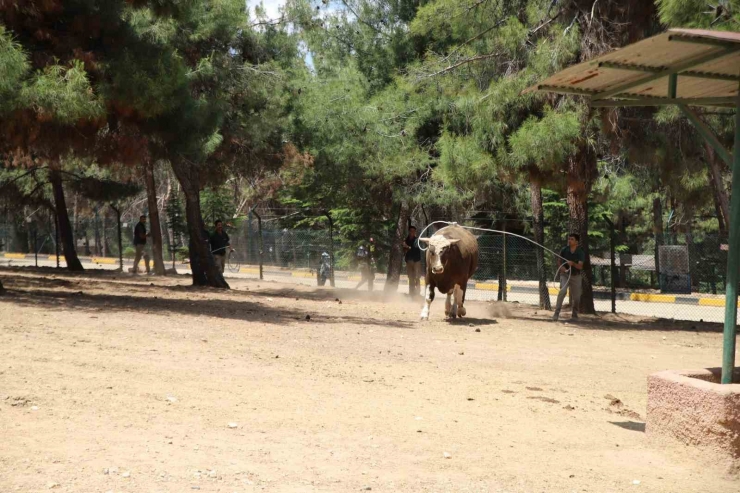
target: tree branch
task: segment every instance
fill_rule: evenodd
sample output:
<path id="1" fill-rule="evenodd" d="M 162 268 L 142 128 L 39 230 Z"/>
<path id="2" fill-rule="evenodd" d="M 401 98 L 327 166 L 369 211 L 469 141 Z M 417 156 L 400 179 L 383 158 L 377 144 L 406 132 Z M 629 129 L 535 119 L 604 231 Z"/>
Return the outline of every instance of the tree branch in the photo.
<path id="1" fill-rule="evenodd" d="M 33 167 L 33 168 L 10 180 L 1 184 L 0 187 L 0 191 L 1 191 L 10 185 L 22 178 L 29 175 L 34 173 L 40 169 L 37 167 Z"/>
<path id="2" fill-rule="evenodd" d="M 498 52 L 484 55 L 480 55 L 464 59 L 456 63 L 434 73 L 421 77 L 420 79 L 430 78 L 445 74 L 458 68 L 464 65 L 475 62 L 489 59 L 497 57 L 502 54 Z"/>

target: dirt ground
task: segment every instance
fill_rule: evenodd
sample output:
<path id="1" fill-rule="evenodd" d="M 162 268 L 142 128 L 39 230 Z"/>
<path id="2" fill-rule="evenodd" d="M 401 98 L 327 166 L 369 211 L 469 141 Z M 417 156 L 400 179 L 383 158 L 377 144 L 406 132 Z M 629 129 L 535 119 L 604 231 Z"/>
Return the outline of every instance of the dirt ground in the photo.
<path id="1" fill-rule="evenodd" d="M 738 492 L 740 481 L 700 462 L 698 450 L 654 444 L 644 434 L 647 374 L 659 370 L 718 366 L 721 354 L 720 327 L 605 316 L 587 317 L 578 323 L 552 323 L 545 312 L 522 306 L 470 303 L 467 319 L 453 323 L 443 320 L 444 297 L 436 298 L 430 322 L 418 322 L 421 303 L 402 297 L 388 302 L 382 295 L 235 279 L 229 292 L 190 289 L 188 278 L 158 279 L 102 272 L 73 275 L 20 269 L 0 271 L 0 278 L 10 291 L 0 302 L 0 491 L 129 492 L 354 492 Z"/>

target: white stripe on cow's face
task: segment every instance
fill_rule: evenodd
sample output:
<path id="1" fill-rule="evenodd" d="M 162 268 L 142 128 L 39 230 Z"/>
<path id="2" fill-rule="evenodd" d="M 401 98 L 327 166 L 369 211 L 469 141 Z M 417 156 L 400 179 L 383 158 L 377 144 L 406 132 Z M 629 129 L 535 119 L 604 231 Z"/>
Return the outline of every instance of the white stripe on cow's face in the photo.
<path id="1" fill-rule="evenodd" d="M 450 246 L 460 241 L 459 239 L 450 239 L 440 235 L 435 235 L 430 238 L 420 238 L 419 241 L 428 245 L 429 265 L 433 274 L 440 274 L 444 273 L 446 256 Z"/>

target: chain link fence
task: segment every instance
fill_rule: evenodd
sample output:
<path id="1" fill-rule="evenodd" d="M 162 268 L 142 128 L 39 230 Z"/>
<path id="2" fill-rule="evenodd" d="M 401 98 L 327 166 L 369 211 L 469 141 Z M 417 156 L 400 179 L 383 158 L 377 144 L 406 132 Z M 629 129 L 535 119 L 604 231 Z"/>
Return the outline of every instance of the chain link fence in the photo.
<path id="1" fill-rule="evenodd" d="M 719 235 L 665 234 L 644 239 L 635 253 L 625 253 L 624 240 L 615 231 L 611 236 L 592 242 L 590 254 L 592 288 L 596 312 L 612 312 L 669 319 L 720 322 L 724 320 L 725 265 L 727 261 L 726 238 Z M 557 257 L 534 243 L 512 235 L 486 232 L 478 235 L 479 253 L 479 267 L 468 286 L 467 299 L 497 300 L 534 305 L 540 305 L 542 283 L 553 307 L 560 288 L 557 272 L 558 266 Z M 334 260 L 333 266 L 339 287 L 354 287 L 360 278 L 359 266 L 355 258 L 357 242 L 346 241 L 327 228 L 311 230 L 262 227 L 262 263 L 266 267 L 265 276 L 286 276 L 286 271 L 303 273 L 291 276 L 300 282 L 310 283 L 311 274 L 316 273 L 323 252 L 331 254 Z M 232 231 L 232 242 L 243 264 L 260 264 L 260 236 L 257 221 L 245 221 Z M 567 239 L 549 239 L 547 248 L 559 253 Z M 388 248 L 375 252 L 379 265 L 387 263 Z M 375 287 L 380 290 L 385 279 L 384 269 L 376 273 Z M 402 274 L 400 290 L 406 290 L 407 279 Z M 569 303 L 566 298 L 565 314 Z"/>
<path id="2" fill-rule="evenodd" d="M 611 236 L 590 241 L 591 282 L 596 310 L 669 319 L 720 322 L 724 320 L 724 299 L 727 256 L 727 237 L 715 234 L 669 233 L 637 239 L 626 238 L 622 232 L 612 231 Z M 355 287 L 361 278 L 356 253 L 359 244 L 366 244 L 365 240 L 348 240 L 331 226 L 312 229 L 277 228 L 278 220 L 250 218 L 226 224 L 235 254 L 243 267 L 242 273 L 253 274 L 262 262 L 265 277 L 291 278 L 297 282 L 314 283 L 323 252 L 330 255 L 337 287 Z M 523 238 L 499 233 L 477 232 L 479 247 L 479 268 L 468 285 L 467 300 L 497 300 L 534 305 L 540 305 L 542 284 L 552 307 L 560 289 L 557 277 L 557 258 L 550 252 Z M 120 221 L 121 235 L 119 248 L 119 219 L 114 209 L 102 208 L 76 218 L 74 222 L 77 251 L 79 256 L 134 258 L 132 241 L 135 221 Z M 3 252 L 38 254 L 47 259 L 55 254 L 57 246 L 54 214 L 38 210 L 27 220 L 0 220 L 0 246 Z M 163 222 L 164 263 L 174 262 L 177 266 L 187 259 L 187 236 L 181 233 L 176 234 Z M 390 245 L 380 240 L 375 256 L 376 264 L 375 287 L 382 290 Z M 567 240 L 549 238 L 546 247 L 558 253 Z M 402 274 L 400 290 L 406 290 L 407 278 Z"/>

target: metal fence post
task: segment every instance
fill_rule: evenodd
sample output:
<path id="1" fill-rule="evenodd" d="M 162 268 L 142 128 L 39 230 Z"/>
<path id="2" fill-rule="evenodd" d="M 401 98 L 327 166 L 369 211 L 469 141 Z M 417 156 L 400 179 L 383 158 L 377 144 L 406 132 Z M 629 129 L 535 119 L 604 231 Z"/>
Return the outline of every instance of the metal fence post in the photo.
<path id="1" fill-rule="evenodd" d="M 117 223 L 118 240 L 119 252 L 119 257 L 120 269 L 123 274 L 124 270 L 123 260 L 122 239 L 121 214 L 119 209 L 112 204 L 110 204 L 111 209 L 116 213 Z"/>
<path id="2" fill-rule="evenodd" d="M 610 280 L 611 302 L 611 312 L 616 314 L 616 288 L 615 275 L 616 271 L 615 252 L 615 228 L 613 223 L 610 219 L 605 217 L 605 219 L 609 226 L 610 230 Z"/>
<path id="3" fill-rule="evenodd" d="M 60 256 L 59 233 L 59 229 L 58 216 L 55 212 L 55 241 L 56 263 L 56 268 L 60 268 Z"/>
<path id="4" fill-rule="evenodd" d="M 333 225 L 333 220 L 330 214 L 327 211 L 326 216 L 329 222 L 330 244 L 330 283 L 331 287 L 335 287 L 334 261 L 334 248 Z"/>
<path id="5" fill-rule="evenodd" d="M 260 280 L 263 280 L 263 256 L 264 246 L 263 239 L 262 220 L 260 215 L 254 209 L 252 212 L 257 218 L 258 224 L 259 246 L 259 276 Z"/>
<path id="6" fill-rule="evenodd" d="M 501 298 L 505 303 L 507 300 L 507 239 L 508 235 L 506 233 L 506 220 L 504 220 L 502 229 L 504 233 L 503 234 L 503 271 L 502 278 L 500 284 L 501 294 Z"/>

